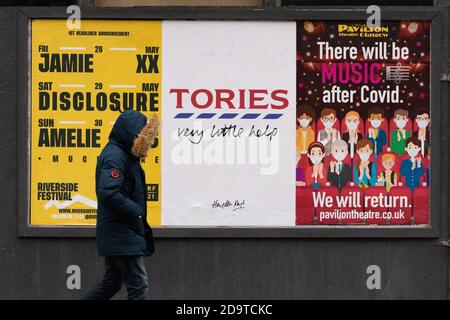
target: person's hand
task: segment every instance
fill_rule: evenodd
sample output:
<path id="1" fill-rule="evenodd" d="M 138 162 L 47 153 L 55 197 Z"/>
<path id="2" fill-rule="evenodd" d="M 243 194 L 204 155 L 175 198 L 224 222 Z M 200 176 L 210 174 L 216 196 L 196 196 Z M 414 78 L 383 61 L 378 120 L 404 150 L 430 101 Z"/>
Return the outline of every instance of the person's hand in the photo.
<path id="1" fill-rule="evenodd" d="M 369 169 L 368 167 L 369 165 L 369 161 L 361 161 L 360 167 L 361 165 L 363 169 L 364 168 Z"/>
<path id="2" fill-rule="evenodd" d="M 418 135 L 418 139 L 422 141 L 424 141 L 426 136 L 426 128 L 419 128 Z"/>
<path id="3" fill-rule="evenodd" d="M 373 132 L 374 134 L 373 128 L 369 128 L 368 130 L 368 134 L 369 138 L 373 138 Z"/>
<path id="4" fill-rule="evenodd" d="M 417 159 L 417 167 L 421 167 L 422 160 L 419 156 Z"/>
<path id="5" fill-rule="evenodd" d="M 333 141 L 336 140 L 337 132 L 337 130 L 333 128 L 332 131 L 332 139 Z"/>
<path id="6" fill-rule="evenodd" d="M 368 169 L 369 163 L 369 161 L 363 161 L 362 164 L 364 168 Z"/>
<path id="7" fill-rule="evenodd" d="M 362 165 L 360 165 L 359 170 L 359 174 L 361 180 L 364 175 L 364 166 Z"/>
<path id="8" fill-rule="evenodd" d="M 324 178 L 323 173 L 323 167 L 324 167 L 323 163 L 320 163 L 318 167 L 318 171 L 320 178 L 321 179 L 323 179 Z"/>
<path id="9" fill-rule="evenodd" d="M 312 176 L 313 178 L 317 176 L 318 172 L 318 166 L 316 165 L 313 166 L 313 171 Z"/>
<path id="10" fill-rule="evenodd" d="M 335 170 L 335 166 L 336 162 L 335 161 L 331 161 L 330 164 L 330 172 L 334 172 Z"/>

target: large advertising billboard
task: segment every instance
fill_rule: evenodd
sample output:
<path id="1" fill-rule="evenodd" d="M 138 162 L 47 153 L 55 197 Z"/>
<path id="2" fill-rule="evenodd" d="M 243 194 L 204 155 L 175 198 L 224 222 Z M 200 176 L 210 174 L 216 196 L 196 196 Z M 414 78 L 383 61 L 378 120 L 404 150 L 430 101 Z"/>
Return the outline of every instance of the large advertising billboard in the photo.
<path id="1" fill-rule="evenodd" d="M 295 84 L 295 33 L 296 27 L 294 22 L 168 22 L 163 24 L 163 136 L 168 138 L 163 141 L 163 181 L 171 182 L 163 185 L 163 211 L 162 220 L 164 225 L 255 226 L 291 226 L 295 224 L 294 192 L 282 192 L 294 189 L 294 171 L 289 169 L 295 165 L 292 151 L 295 147 L 295 127 L 291 121 L 295 116 L 296 89 Z"/>
<path id="2" fill-rule="evenodd" d="M 409 21 L 383 22 L 380 27 L 369 29 L 365 24 L 348 21 L 300 21 L 297 26 L 297 72 L 296 151 L 297 158 L 296 175 L 296 224 L 425 224 L 429 224 L 430 171 L 430 22 Z"/>
<path id="3" fill-rule="evenodd" d="M 119 113 L 130 108 L 140 111 L 146 115 L 161 114 L 161 21 L 135 21 L 83 20 L 81 30 L 68 30 L 65 20 L 32 20 L 31 92 L 30 118 L 31 136 L 31 188 L 30 192 L 31 225 L 95 225 L 97 204 L 95 189 L 95 170 L 97 157 L 108 140 L 108 136 Z M 160 225 L 161 164 L 160 160 L 161 150 L 160 135 L 142 166 L 147 174 L 147 196 L 150 224 Z"/>
<path id="4" fill-rule="evenodd" d="M 70 30 L 63 19 L 33 19 L 31 24 L 30 109 L 30 224 L 37 226 L 61 226 L 96 225 L 95 165 L 97 159 L 119 114 L 128 109 L 138 110 L 149 118 L 154 114 L 160 118 L 162 126 L 148 157 L 140 161 L 146 173 L 148 222 L 155 227 L 300 227 L 304 225 L 342 225 L 429 224 L 430 138 L 430 22 L 385 21 L 378 29 L 370 30 L 364 24 L 346 21 L 197 21 L 81 20 L 81 29 Z"/>

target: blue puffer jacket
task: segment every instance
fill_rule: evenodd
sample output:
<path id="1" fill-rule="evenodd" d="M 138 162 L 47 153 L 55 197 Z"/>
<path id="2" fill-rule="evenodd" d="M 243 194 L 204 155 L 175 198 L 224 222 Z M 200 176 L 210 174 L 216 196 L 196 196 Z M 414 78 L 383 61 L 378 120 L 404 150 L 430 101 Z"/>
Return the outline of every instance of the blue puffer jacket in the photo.
<path id="1" fill-rule="evenodd" d="M 140 163 L 140 159 L 130 153 L 135 139 L 147 123 L 147 119 L 142 113 L 132 110 L 127 110 L 120 115 L 114 125 L 109 137 L 109 141 L 102 151 L 97 161 L 96 174 L 96 191 L 98 204 L 96 232 L 99 256 L 151 256 L 155 250 L 152 230 L 147 222 L 146 215 L 147 209 L 145 175 Z"/>

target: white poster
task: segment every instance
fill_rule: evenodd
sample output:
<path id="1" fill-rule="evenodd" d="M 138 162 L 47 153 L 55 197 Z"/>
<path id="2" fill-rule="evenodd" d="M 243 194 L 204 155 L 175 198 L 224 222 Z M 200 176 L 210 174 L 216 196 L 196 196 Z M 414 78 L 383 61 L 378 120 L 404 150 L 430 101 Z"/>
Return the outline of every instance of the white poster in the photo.
<path id="1" fill-rule="evenodd" d="M 295 122 L 296 96 L 296 22 L 178 21 L 163 21 L 162 70 L 162 135 L 164 139 L 162 146 L 162 226 L 295 226 Z"/>

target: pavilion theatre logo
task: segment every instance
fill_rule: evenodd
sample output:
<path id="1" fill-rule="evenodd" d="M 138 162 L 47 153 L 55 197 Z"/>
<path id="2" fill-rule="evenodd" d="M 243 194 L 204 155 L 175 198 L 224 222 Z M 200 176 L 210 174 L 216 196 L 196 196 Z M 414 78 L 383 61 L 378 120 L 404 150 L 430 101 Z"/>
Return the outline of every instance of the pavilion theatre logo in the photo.
<path id="1" fill-rule="evenodd" d="M 177 88 L 171 88 L 169 92 L 171 107 L 174 111 L 172 117 L 174 121 L 178 122 L 176 128 L 172 133 L 172 141 L 180 142 L 172 149 L 172 159 L 175 164 L 207 164 L 224 165 L 247 164 L 262 165 L 261 174 L 274 174 L 278 172 L 279 164 L 279 120 L 283 118 L 285 110 L 289 107 L 288 90 L 283 88 L 267 89 L 254 88 L 246 89 L 217 88 L 211 89 L 201 88 L 197 89 Z"/>
<path id="2" fill-rule="evenodd" d="M 375 38 L 379 38 L 388 37 L 389 33 L 389 26 L 382 26 L 370 28 L 365 24 L 338 24 L 338 37 L 350 37 Z"/>

